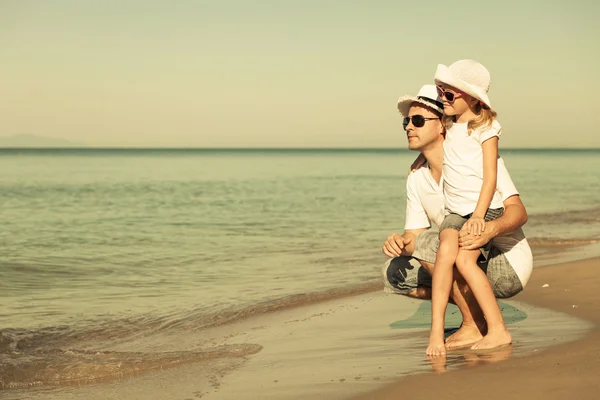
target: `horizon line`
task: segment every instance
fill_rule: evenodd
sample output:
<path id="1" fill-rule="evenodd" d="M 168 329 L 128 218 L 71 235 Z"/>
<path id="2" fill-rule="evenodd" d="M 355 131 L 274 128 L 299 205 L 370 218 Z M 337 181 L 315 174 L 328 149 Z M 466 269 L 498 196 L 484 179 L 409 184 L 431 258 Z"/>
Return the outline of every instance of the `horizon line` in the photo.
<path id="1" fill-rule="evenodd" d="M 10 150 L 14 151 L 49 150 L 89 151 L 102 150 L 137 150 L 141 151 L 154 150 L 200 151 L 408 151 L 412 152 L 413 150 L 401 147 L 152 147 L 136 146 L 106 147 L 84 146 L 39 146 L 41 147 L 31 146 L 22 147 L 14 146 L 0 146 L 0 151 Z M 577 150 L 581 151 L 592 150 L 600 150 L 600 147 L 505 147 L 498 150 Z"/>

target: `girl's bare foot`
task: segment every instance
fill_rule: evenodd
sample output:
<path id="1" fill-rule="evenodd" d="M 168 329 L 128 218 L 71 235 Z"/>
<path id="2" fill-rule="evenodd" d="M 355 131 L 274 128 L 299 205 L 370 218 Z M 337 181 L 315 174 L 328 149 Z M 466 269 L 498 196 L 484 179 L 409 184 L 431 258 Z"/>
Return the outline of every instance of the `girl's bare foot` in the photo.
<path id="1" fill-rule="evenodd" d="M 471 349 L 478 350 L 490 349 L 513 343 L 512 342 L 512 336 L 505 327 L 494 329 L 489 329 L 487 334 L 479 341 L 472 346 Z"/>
<path id="2" fill-rule="evenodd" d="M 441 334 L 434 334 L 432 331 L 430 334 L 429 344 L 426 352 L 427 356 L 441 356 L 446 355 L 446 349 L 444 343 L 444 339 L 443 328 Z"/>

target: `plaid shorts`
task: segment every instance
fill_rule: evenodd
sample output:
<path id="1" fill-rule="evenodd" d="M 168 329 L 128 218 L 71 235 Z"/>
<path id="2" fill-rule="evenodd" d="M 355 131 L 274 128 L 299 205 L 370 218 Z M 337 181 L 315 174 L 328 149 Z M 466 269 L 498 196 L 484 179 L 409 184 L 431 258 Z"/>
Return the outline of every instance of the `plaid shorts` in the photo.
<path id="1" fill-rule="evenodd" d="M 440 232 L 445 229 L 454 229 L 460 231 L 466 222 L 472 215 L 472 213 L 464 216 L 455 213 L 451 213 L 446 215 L 444 219 L 439 228 Z M 486 221 L 490 221 L 494 220 L 498 218 L 503 215 L 504 209 L 502 208 L 495 209 L 487 209 L 484 219 Z"/>
<path id="2" fill-rule="evenodd" d="M 439 244 L 439 232 L 429 230 L 420 234 L 416 239 L 414 252 L 412 257 L 402 256 L 391 259 L 383 265 L 382 274 L 385 292 L 406 295 L 416 290 L 418 286 L 432 286 L 432 278 L 426 269 L 422 267 L 419 260 L 435 264 L 436 256 Z M 488 246 L 488 249 L 481 249 L 482 254 L 478 261 L 478 265 L 486 274 L 489 280 L 496 298 L 511 298 L 523 290 L 522 284 L 510 263 L 502 252 L 493 246 Z"/>

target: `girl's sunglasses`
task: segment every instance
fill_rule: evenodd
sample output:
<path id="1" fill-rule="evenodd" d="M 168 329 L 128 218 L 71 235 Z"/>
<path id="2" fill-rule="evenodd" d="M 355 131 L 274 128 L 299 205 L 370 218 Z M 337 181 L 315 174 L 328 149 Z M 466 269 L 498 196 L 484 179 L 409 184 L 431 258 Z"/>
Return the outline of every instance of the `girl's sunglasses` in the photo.
<path id="1" fill-rule="evenodd" d="M 446 90 L 444 90 L 440 85 L 436 86 L 436 87 L 438 95 L 441 99 L 445 97 L 448 102 L 448 103 L 452 104 L 456 98 L 461 97 L 463 93 L 456 93 Z"/>
<path id="2" fill-rule="evenodd" d="M 414 115 L 410 117 L 405 117 L 403 120 L 403 127 L 405 131 L 410 121 L 414 127 L 419 128 L 424 126 L 426 121 L 431 120 L 435 120 L 440 119 L 436 117 L 434 118 L 435 117 L 428 118 L 430 117 L 425 117 L 422 115 Z"/>

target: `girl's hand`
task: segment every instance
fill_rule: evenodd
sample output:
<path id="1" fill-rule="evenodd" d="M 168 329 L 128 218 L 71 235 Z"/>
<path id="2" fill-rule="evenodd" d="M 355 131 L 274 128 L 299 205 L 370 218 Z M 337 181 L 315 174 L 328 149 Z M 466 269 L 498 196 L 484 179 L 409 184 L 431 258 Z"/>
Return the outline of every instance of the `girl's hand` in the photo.
<path id="1" fill-rule="evenodd" d="M 409 173 L 421 167 L 426 161 L 425 157 L 421 152 L 418 157 L 416 159 L 411 166 L 409 170 Z"/>
<path id="2" fill-rule="evenodd" d="M 467 229 L 467 233 L 477 236 L 480 236 L 485 230 L 485 220 L 482 218 L 478 217 L 474 217 L 472 216 L 465 224 Z"/>

